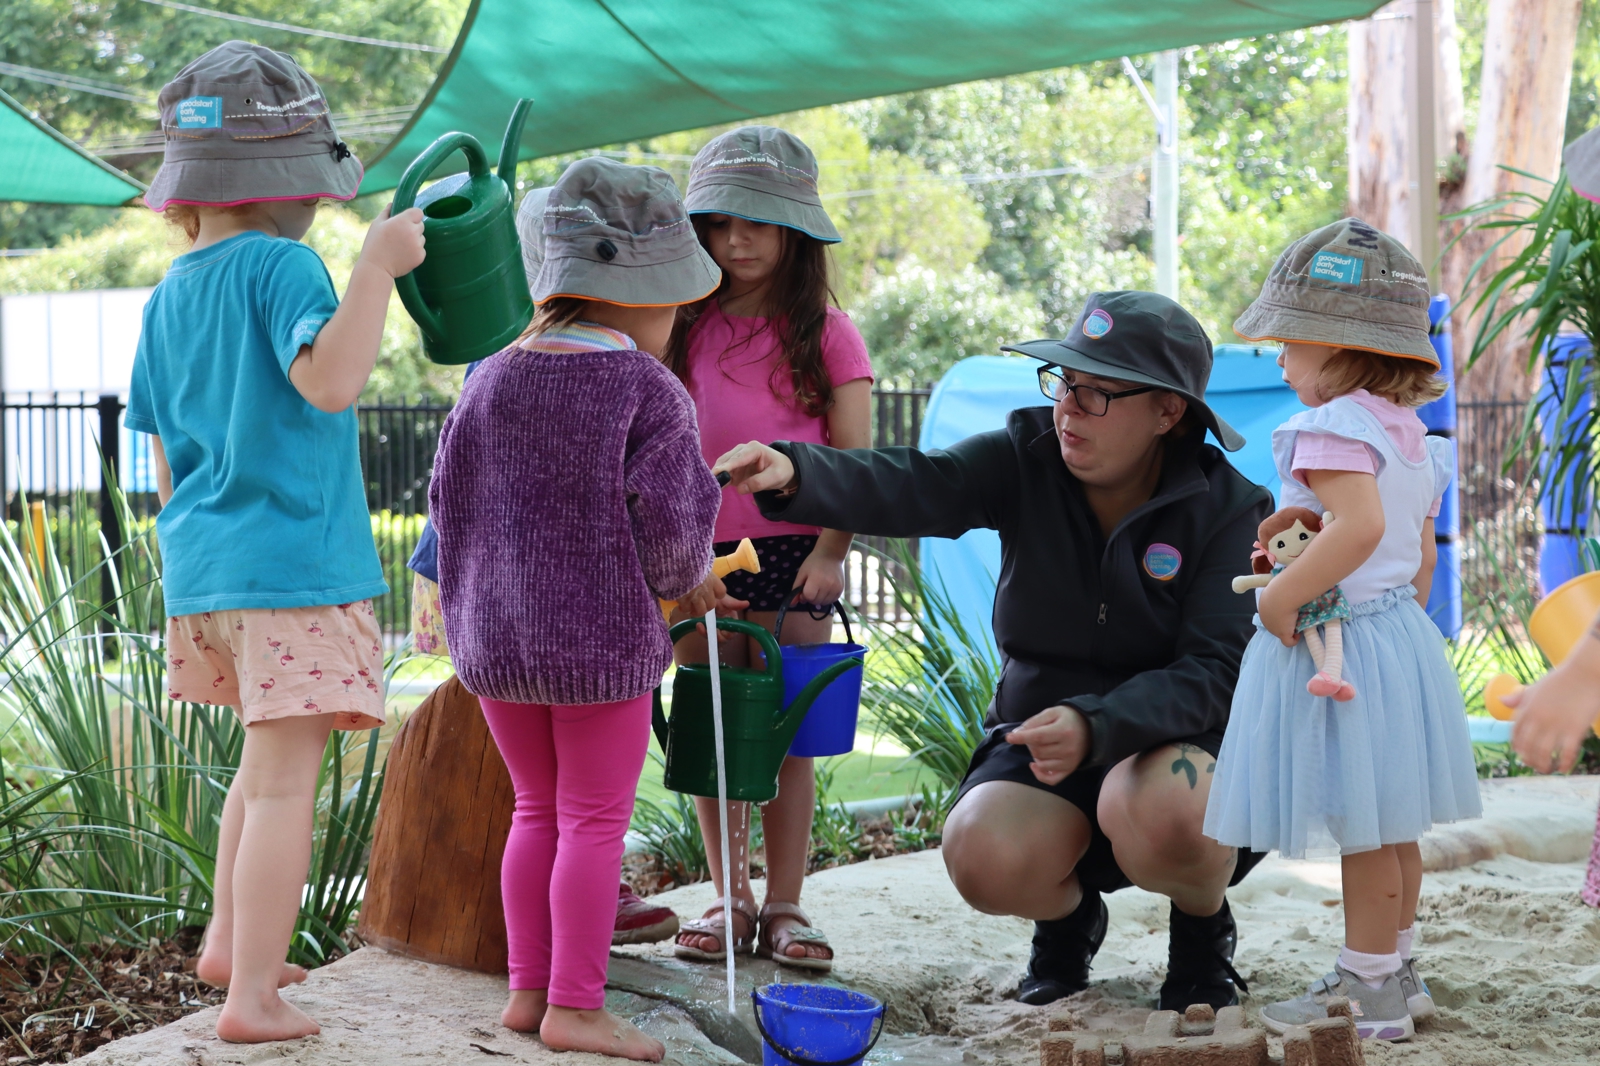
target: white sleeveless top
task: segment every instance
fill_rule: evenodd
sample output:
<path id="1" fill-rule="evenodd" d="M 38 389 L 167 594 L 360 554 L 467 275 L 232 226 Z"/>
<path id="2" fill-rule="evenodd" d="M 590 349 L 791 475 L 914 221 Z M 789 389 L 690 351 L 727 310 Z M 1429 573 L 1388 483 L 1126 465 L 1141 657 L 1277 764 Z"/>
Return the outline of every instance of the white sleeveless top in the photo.
<path id="1" fill-rule="evenodd" d="M 1403 455 L 1375 416 L 1350 397 L 1342 397 L 1294 416 L 1272 433 L 1273 456 L 1284 488 L 1278 506 L 1302 506 L 1322 514 L 1324 507 L 1313 492 L 1294 477 L 1291 468 L 1297 435 L 1302 432 L 1330 434 L 1369 445 L 1378 456 L 1377 482 L 1385 519 L 1385 533 L 1371 557 L 1339 584 L 1351 605 L 1372 600 L 1397 587 L 1409 584 L 1420 569 L 1422 530 L 1433 502 L 1442 495 L 1455 472 L 1455 443 L 1445 438 L 1427 436 L 1427 456 L 1417 463 Z"/>

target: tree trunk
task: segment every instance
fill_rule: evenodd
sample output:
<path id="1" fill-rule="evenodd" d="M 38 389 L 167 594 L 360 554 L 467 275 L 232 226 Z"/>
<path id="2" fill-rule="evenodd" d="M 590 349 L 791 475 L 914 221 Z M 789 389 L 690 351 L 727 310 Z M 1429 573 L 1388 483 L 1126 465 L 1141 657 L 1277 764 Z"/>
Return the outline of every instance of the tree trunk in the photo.
<path id="1" fill-rule="evenodd" d="M 1349 99 L 1347 137 L 1350 213 L 1387 232 L 1414 250 L 1419 244 L 1411 230 L 1409 127 L 1406 94 L 1412 0 L 1396 0 L 1378 11 L 1371 19 L 1350 23 L 1347 32 L 1349 67 Z M 1453 0 L 1435 0 L 1438 45 L 1434 79 L 1436 106 L 1436 157 L 1442 160 L 1465 154 L 1464 98 Z"/>
<path id="2" fill-rule="evenodd" d="M 1559 171 L 1574 50 L 1583 0 L 1489 0 L 1477 125 L 1459 192 L 1448 199 L 1443 210 L 1459 209 L 1518 190 L 1545 192 L 1548 186 L 1502 169 L 1509 166 L 1553 181 Z M 1471 263 L 1494 241 L 1475 232 L 1457 243 L 1444 258 L 1442 282 L 1459 303 L 1454 322 L 1461 399 L 1466 400 L 1526 399 L 1532 391 L 1526 342 L 1515 327 L 1483 355 L 1470 372 L 1464 369 L 1479 323 L 1469 316 L 1470 304 L 1460 298 Z M 1521 250 L 1509 240 L 1484 269 L 1491 273 Z"/>
<path id="3" fill-rule="evenodd" d="M 514 805 L 514 789 L 476 698 L 452 676 L 424 700 L 397 734 L 388 757 L 358 933 L 368 943 L 421 960 L 489 973 L 507 973 L 507 943 L 500 888 L 500 869 Z"/>

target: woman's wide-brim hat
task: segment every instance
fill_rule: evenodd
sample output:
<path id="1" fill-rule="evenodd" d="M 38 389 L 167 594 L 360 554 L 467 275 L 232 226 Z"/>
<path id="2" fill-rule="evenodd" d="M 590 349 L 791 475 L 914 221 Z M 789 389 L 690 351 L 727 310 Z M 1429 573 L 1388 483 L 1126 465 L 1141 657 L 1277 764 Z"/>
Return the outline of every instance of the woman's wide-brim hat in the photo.
<path id="1" fill-rule="evenodd" d="M 191 62 L 159 94 L 158 102 L 165 141 L 165 157 L 144 199 L 157 212 L 172 204 L 228 206 L 257 202 L 321 199 L 349 200 L 356 195 L 364 173 L 361 162 L 336 134 L 324 95 L 312 77 L 289 56 L 243 41 L 228 41 Z"/>
<path id="2" fill-rule="evenodd" d="M 1157 387 L 1182 396 L 1226 451 L 1238 451 L 1247 442 L 1203 400 L 1213 363 L 1213 345 L 1199 322 L 1175 301 L 1153 292 L 1127 290 L 1091 293 L 1070 334 L 1062 340 L 1037 340 L 1001 348 L 1076 371 L 1107 379 Z"/>
<path id="3" fill-rule="evenodd" d="M 598 300 L 628 306 L 671 306 L 695 302 L 713 293 L 721 281 L 721 271 L 700 243 L 670 175 L 658 168 L 625 164 L 601 156 L 574 161 L 547 194 L 543 211 L 543 259 L 531 289 L 536 304 L 560 296 Z"/>
<path id="4" fill-rule="evenodd" d="M 1441 363 L 1429 339 L 1429 286 L 1424 267 L 1396 239 L 1353 217 L 1318 229 L 1293 243 L 1276 261 L 1256 300 L 1236 319 L 1233 328 L 1239 336 L 1252 341 L 1304 342 L 1359 349 L 1424 362 L 1437 369 Z"/>
<path id="5" fill-rule="evenodd" d="M 818 166 L 813 152 L 798 137 L 777 127 L 754 125 L 735 129 L 713 139 L 698 152 L 692 161 L 685 202 L 691 214 L 719 213 L 795 229 L 827 244 L 843 240 L 823 206 L 818 191 Z"/>

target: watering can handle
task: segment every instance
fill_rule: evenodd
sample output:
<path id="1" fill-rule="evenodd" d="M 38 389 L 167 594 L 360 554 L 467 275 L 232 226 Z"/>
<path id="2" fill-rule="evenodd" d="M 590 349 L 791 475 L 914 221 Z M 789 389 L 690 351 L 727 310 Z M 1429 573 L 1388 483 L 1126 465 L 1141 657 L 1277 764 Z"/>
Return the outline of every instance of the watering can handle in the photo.
<path id="1" fill-rule="evenodd" d="M 774 638 L 781 640 L 781 632 L 786 615 L 797 596 L 803 592 L 803 588 L 794 588 L 785 599 L 778 612 L 774 628 Z M 836 609 L 845 629 L 846 643 L 855 643 L 849 621 L 844 606 L 840 601 L 827 608 L 828 613 Z M 812 618 L 819 618 L 815 614 Z"/>
<path id="2" fill-rule="evenodd" d="M 407 167 L 396 189 L 392 203 L 392 213 L 396 215 L 413 206 L 422 182 L 452 153 L 459 150 L 466 156 L 470 177 L 477 178 L 488 174 L 488 159 L 480 143 L 468 133 L 452 132 L 441 136 Z M 412 271 L 395 279 L 396 288 L 406 309 L 424 332 L 437 339 L 444 336 L 443 325 L 431 308 L 426 305 L 417 286 L 415 275 Z"/>
<path id="3" fill-rule="evenodd" d="M 793 1050 L 779 1045 L 766 1030 L 761 1019 L 761 1006 L 754 989 L 751 993 L 753 1012 L 757 1028 L 763 1040 L 782 1059 L 797 1066 L 851 1066 L 864 1060 L 866 1055 L 870 1053 L 882 1035 L 884 1023 L 884 1012 L 880 1011 L 876 1019 L 877 1029 L 867 1047 L 860 1052 L 844 1059 L 834 1060 L 816 1060 L 805 1057 Z"/>
<path id="4" fill-rule="evenodd" d="M 660 687 L 659 686 L 652 692 L 652 729 L 660 747 L 664 753 L 668 749 L 668 724 L 663 707 Z"/>
<path id="5" fill-rule="evenodd" d="M 760 644 L 767 663 L 767 672 L 781 678 L 781 651 L 774 636 L 763 627 L 744 620 L 718 618 L 717 629 L 741 633 L 754 639 Z M 697 618 L 683 621 L 671 627 L 669 637 L 674 644 L 697 629 L 704 620 Z"/>

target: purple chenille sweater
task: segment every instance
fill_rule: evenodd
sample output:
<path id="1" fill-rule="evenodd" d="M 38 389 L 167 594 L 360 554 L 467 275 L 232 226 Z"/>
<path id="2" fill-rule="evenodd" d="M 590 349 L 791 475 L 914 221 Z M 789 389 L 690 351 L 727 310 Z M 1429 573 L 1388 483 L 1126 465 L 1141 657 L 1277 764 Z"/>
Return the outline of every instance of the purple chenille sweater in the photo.
<path id="1" fill-rule="evenodd" d="M 594 704 L 632 699 L 658 686 L 673 654 L 657 598 L 680 599 L 709 573 L 720 491 L 700 452 L 694 407 L 682 383 L 652 355 L 635 349 L 551 353 L 512 347 L 489 358 L 473 373 L 441 433 L 428 502 L 439 540 L 439 583 L 446 632 L 458 677 L 473 694 L 503 701 L 544 704 Z"/>

